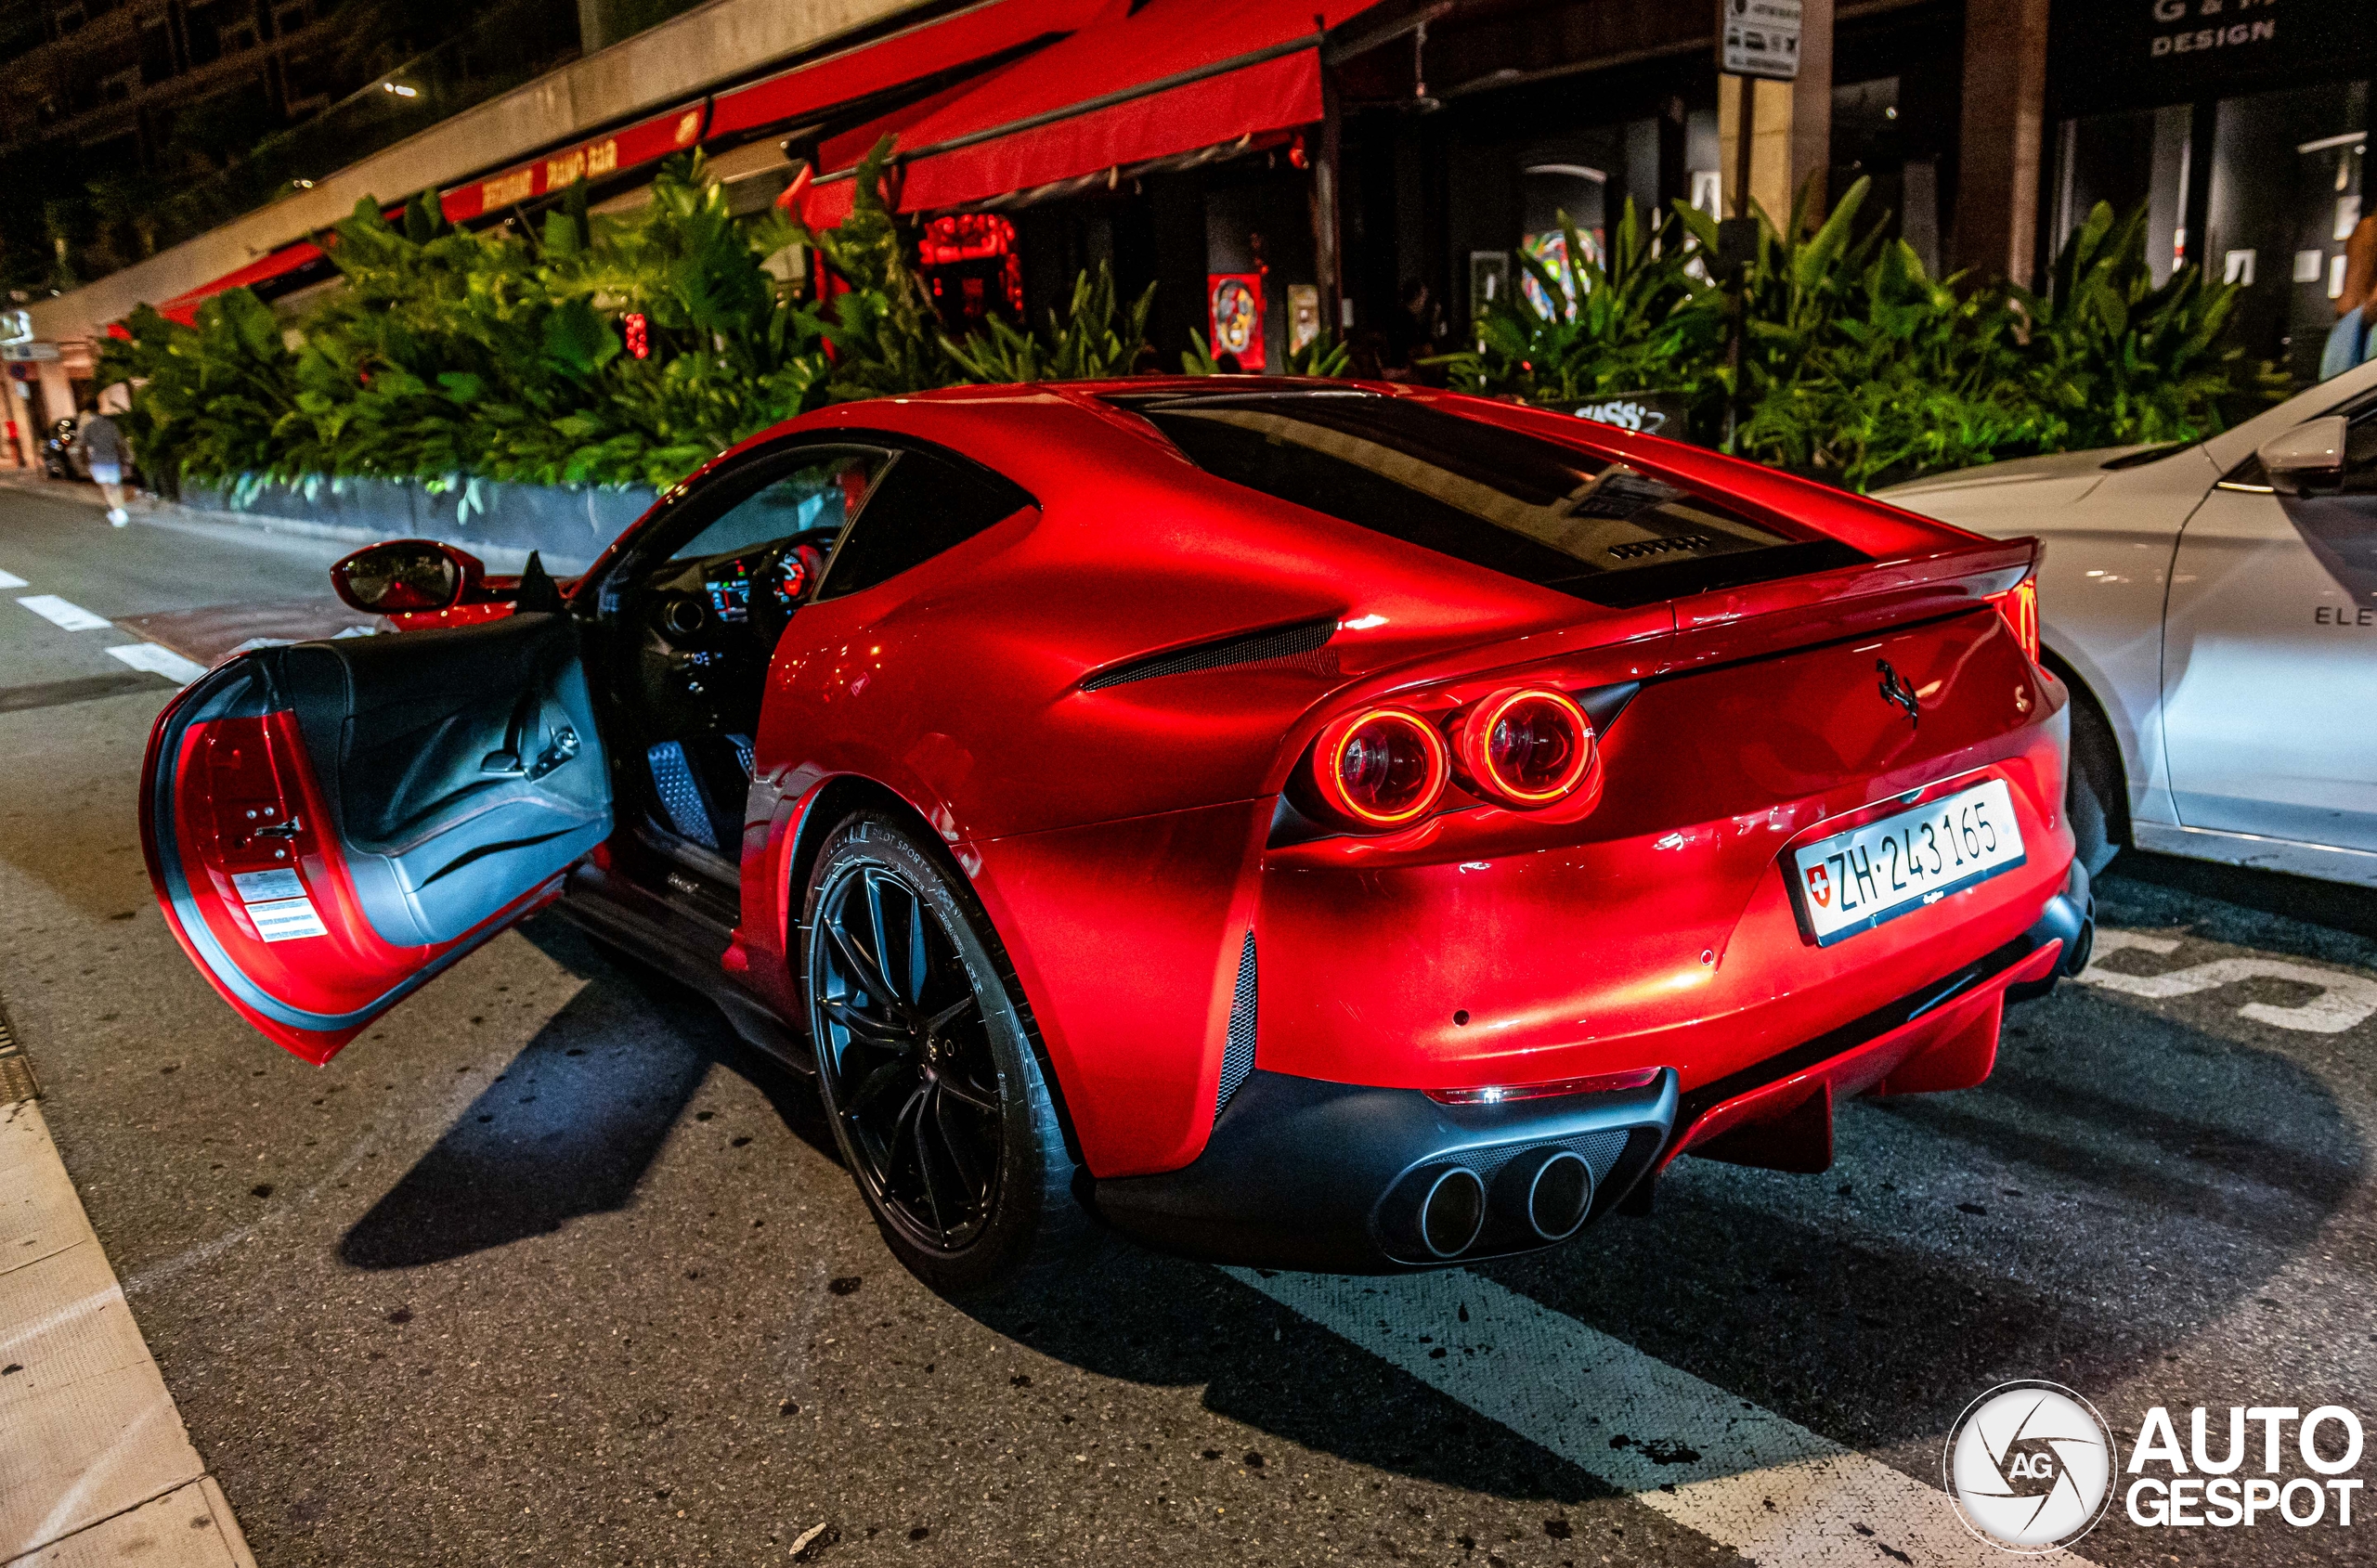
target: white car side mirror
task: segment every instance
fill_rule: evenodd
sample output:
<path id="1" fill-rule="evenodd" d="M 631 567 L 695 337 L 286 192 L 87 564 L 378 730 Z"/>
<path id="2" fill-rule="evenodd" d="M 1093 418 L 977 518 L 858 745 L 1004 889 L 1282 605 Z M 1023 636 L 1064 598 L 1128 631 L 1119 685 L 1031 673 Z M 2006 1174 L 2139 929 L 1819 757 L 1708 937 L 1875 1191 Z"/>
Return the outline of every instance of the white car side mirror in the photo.
<path id="1" fill-rule="evenodd" d="M 2316 477 L 2333 477 L 2341 473 L 2345 463 L 2347 422 L 2343 415 L 2330 415 L 2307 421 L 2269 439 L 2256 449 L 2256 457 L 2272 486 L 2288 492 L 2298 488 L 2302 480 Z"/>

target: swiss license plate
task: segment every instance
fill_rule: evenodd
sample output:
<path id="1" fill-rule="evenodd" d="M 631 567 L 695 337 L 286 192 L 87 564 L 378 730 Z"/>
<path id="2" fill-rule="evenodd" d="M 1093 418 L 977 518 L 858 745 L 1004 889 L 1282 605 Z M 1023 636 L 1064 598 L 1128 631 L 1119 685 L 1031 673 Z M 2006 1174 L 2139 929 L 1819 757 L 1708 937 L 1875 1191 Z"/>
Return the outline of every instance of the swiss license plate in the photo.
<path id="1" fill-rule="evenodd" d="M 1794 893 L 1806 923 L 1820 947 L 1841 940 L 2024 862 L 2026 856 L 2006 783 L 1992 781 L 1803 847 L 1793 852 Z"/>

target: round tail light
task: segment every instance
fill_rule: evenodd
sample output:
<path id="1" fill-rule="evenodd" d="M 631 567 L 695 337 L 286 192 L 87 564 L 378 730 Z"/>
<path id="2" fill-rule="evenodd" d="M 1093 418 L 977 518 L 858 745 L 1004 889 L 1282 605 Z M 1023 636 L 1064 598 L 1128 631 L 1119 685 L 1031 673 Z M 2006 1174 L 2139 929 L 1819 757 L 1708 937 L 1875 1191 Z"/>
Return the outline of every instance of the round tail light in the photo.
<path id="1" fill-rule="evenodd" d="M 1450 776 L 1450 760 L 1444 741 L 1435 729 L 1416 715 L 1400 709 L 1381 707 L 1334 722 L 1321 732 L 1313 756 L 1313 778 L 1322 803 L 1355 825 L 1381 829 L 1403 826 L 1419 819 L 1437 802 Z"/>
<path id="2" fill-rule="evenodd" d="M 1460 725 L 1457 743 L 1463 773 L 1490 797 L 1513 806 L 1540 807 L 1566 799 L 1599 775 L 1598 749 L 1591 719 L 1572 699 L 1555 689 L 1513 688 L 1495 693 L 1471 709 Z"/>

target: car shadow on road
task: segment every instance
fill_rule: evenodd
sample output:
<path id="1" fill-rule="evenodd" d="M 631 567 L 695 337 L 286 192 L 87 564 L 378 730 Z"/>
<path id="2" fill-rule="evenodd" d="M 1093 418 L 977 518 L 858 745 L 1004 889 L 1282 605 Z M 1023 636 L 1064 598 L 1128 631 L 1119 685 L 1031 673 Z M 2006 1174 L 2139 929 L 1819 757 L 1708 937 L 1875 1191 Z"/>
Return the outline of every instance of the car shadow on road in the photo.
<path id="1" fill-rule="evenodd" d="M 2377 900 L 2368 888 L 2124 849 L 2098 880 L 2098 919 L 2106 925 L 2153 927 L 2183 926 L 2208 939 L 2322 962 L 2377 965 Z"/>
<path id="2" fill-rule="evenodd" d="M 1649 1217 L 1608 1219 L 1567 1247 L 1474 1266 L 1474 1272 L 1839 1442 L 1868 1449 L 1935 1441 L 1974 1394 L 2010 1376 L 2051 1377 L 2098 1393 L 2159 1375 L 2176 1353 L 2220 1342 L 2240 1308 L 2268 1311 L 2270 1282 L 2321 1242 L 2360 1186 L 2368 1166 L 2363 1130 L 2319 1076 L 2287 1056 L 2122 1000 L 2073 987 L 2012 1014 L 2007 1052 L 1992 1082 L 1975 1091 L 1858 1104 L 1842 1113 L 1840 1166 L 1813 1177 L 1681 1160 Z M 1208 1406 L 1260 1430 L 1382 1468 L 1511 1497 L 1595 1485 L 1584 1475 L 1218 1273 L 1120 1248 L 1089 1276 L 1032 1302 L 969 1309 L 980 1320 L 1052 1357 L 1117 1379 L 1206 1385 Z"/>
<path id="3" fill-rule="evenodd" d="M 1303 1448 L 1457 1491 L 1562 1507 L 1620 1495 L 1573 1462 L 1467 1407 L 1214 1267 L 1151 1253 L 1116 1240 L 1060 1284 L 994 1302 L 958 1303 L 975 1321 L 1048 1357 L 1105 1378 L 1154 1386 L 1201 1389 L 1203 1408 L 1288 1446 L 1206 1450 L 1202 1458 L 1260 1475 Z"/>
<path id="4" fill-rule="evenodd" d="M 831 1141 L 798 1073 L 768 1060 L 735 1034 L 721 1014 L 694 992 L 651 970 L 608 954 L 578 929 L 549 914 L 522 927 L 525 936 L 564 968 L 591 981 L 549 1020 L 435 1144 L 342 1238 L 338 1254 L 348 1265 L 368 1269 L 407 1268 L 439 1263 L 559 1229 L 576 1217 L 625 1208 L 677 1121 L 714 1067 L 726 1067 L 761 1088 L 789 1128 L 830 1153 Z"/>
<path id="5" fill-rule="evenodd" d="M 2368 1161 L 2362 1130 L 2319 1077 L 2280 1052 L 2129 1000 L 2069 986 L 2012 1014 L 1996 1077 L 1976 1091 L 1855 1106 L 1843 1111 L 1840 1167 L 1818 1178 L 1681 1161 L 1648 1218 L 1608 1220 L 1565 1248 L 1476 1266 L 1476 1273 L 1838 1441 L 1869 1449 L 1937 1437 L 1973 1393 L 2007 1376 L 2051 1376 L 2087 1391 L 2120 1386 L 2218 1328 L 2311 1246 L 2357 1191 Z M 343 1241 L 341 1257 L 360 1268 L 413 1267 L 555 1229 L 578 1215 L 623 1207 L 707 1074 L 721 1065 L 760 1088 L 790 1131 L 834 1158 L 807 1081 L 754 1051 L 696 994 L 606 953 L 550 918 L 528 938 L 589 983 Z M 1207 1409 L 1269 1438 L 1427 1483 L 1558 1507 L 1611 1495 L 1589 1471 L 1474 1412 L 1217 1270 L 1112 1242 L 1065 1281 L 1026 1295 L 954 1309 L 1059 1362 L 1121 1381 L 1199 1390 Z M 1253 1472 L 1261 1445 L 1207 1457 Z"/>

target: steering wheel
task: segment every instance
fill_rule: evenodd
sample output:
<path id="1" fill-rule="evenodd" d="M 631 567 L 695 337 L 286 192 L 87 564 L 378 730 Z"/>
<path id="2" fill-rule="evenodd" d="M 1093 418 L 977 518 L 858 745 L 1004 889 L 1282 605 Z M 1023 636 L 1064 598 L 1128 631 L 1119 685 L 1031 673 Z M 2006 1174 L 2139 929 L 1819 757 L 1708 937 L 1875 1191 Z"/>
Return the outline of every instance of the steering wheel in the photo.
<path id="1" fill-rule="evenodd" d="M 750 571 L 749 624 L 764 657 L 770 656 L 794 613 L 810 598 L 825 565 L 825 552 L 809 536 L 798 536 L 770 548 L 756 560 Z"/>

